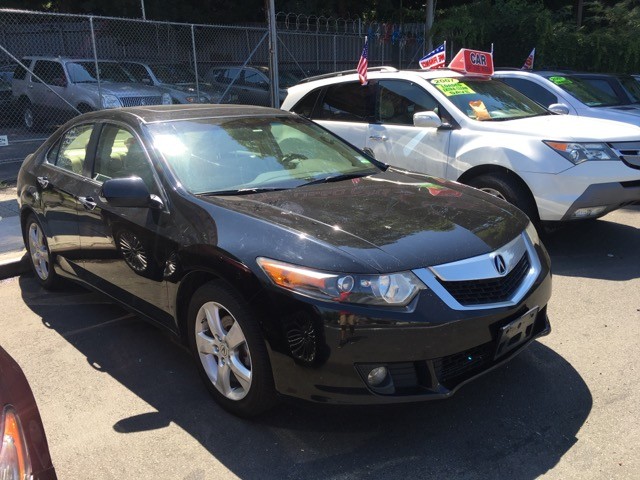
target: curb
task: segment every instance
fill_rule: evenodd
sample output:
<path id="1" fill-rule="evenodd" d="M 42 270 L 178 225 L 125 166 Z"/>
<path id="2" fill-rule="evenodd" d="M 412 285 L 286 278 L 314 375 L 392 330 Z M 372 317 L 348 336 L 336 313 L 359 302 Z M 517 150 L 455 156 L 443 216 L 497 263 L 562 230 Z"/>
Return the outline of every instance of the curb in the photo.
<path id="1" fill-rule="evenodd" d="M 0 280 L 2 280 L 20 275 L 29 272 L 30 270 L 29 258 L 25 250 L 14 253 L 10 255 L 3 255 L 0 261 Z"/>

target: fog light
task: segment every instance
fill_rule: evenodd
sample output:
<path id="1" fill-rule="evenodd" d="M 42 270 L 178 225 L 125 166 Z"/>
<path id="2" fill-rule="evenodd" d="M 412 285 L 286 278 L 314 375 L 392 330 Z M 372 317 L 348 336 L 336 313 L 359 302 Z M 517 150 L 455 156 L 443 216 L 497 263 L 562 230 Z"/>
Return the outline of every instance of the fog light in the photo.
<path id="1" fill-rule="evenodd" d="M 572 215 L 573 218 L 584 218 L 596 216 L 602 213 L 608 207 L 604 206 L 599 206 L 595 207 L 590 207 L 577 209 Z"/>
<path id="2" fill-rule="evenodd" d="M 370 386 L 375 387 L 380 385 L 386 380 L 388 373 L 386 366 L 374 367 L 368 374 L 367 377 L 367 381 Z"/>

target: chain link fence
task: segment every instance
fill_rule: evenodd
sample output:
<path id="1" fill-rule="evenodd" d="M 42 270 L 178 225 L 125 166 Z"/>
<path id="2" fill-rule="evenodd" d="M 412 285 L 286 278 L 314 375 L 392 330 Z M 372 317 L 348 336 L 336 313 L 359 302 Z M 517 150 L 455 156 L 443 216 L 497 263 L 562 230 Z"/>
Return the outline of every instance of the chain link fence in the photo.
<path id="1" fill-rule="evenodd" d="M 0 9 L 0 177 L 7 163 L 19 164 L 58 125 L 78 114 L 98 109 L 140 105 L 206 103 L 235 103 L 270 105 L 268 26 L 232 26 L 176 23 L 119 18 L 58 14 Z M 407 26 L 400 32 L 397 27 L 384 24 L 363 25 L 359 20 L 332 19 L 278 14 L 276 18 L 279 55 L 278 73 L 281 101 L 286 94 L 286 88 L 309 76 L 335 71 L 354 69 L 359 59 L 365 35 L 369 35 L 369 65 L 416 66 L 422 52 L 422 39 Z M 417 33 L 423 26 L 413 28 Z"/>

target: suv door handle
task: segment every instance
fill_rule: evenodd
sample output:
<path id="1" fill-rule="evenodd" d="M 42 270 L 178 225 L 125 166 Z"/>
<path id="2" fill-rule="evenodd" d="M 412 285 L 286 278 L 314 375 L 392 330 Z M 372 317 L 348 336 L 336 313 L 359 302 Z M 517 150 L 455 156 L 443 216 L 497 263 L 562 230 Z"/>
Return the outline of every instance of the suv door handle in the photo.
<path id="1" fill-rule="evenodd" d="M 368 138 L 372 140 L 382 141 L 386 141 L 387 139 L 387 137 L 383 135 L 372 135 Z"/>
<path id="2" fill-rule="evenodd" d="M 83 206 L 86 210 L 94 210 L 97 205 L 97 204 L 92 197 L 78 197 L 78 200 Z"/>
<path id="3" fill-rule="evenodd" d="M 38 176 L 37 179 L 37 181 L 43 189 L 46 189 L 49 185 L 50 182 L 46 176 Z"/>

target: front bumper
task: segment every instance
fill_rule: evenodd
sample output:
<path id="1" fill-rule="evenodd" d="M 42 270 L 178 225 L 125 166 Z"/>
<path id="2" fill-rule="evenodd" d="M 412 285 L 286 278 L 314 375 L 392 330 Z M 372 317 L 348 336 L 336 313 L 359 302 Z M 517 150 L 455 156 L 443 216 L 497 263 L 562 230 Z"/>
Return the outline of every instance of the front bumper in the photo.
<path id="1" fill-rule="evenodd" d="M 640 170 L 630 167 L 621 161 L 590 161 L 578 165 L 558 174 L 530 173 L 522 173 L 523 178 L 531 190 L 536 200 L 541 221 L 566 221 L 575 219 L 574 214 L 578 209 L 596 207 L 606 207 L 595 216 L 601 216 L 614 210 L 640 201 Z"/>
<path id="2" fill-rule="evenodd" d="M 276 388 L 280 394 L 318 402 L 342 404 L 375 404 L 409 402 L 445 398 L 451 395 L 464 384 L 504 363 L 521 351 L 534 339 L 551 331 L 545 308 L 551 293 L 551 276 L 548 269 L 543 272 L 528 294 L 518 305 L 491 310 L 455 311 L 449 308 L 431 291 L 425 291 L 407 308 L 381 315 L 367 315 L 366 308 L 350 306 L 341 311 L 307 300 L 303 303 L 288 296 L 277 294 L 283 329 L 282 341 L 270 339 L 270 355 Z M 539 307 L 530 336 L 515 349 L 498 358 L 494 358 L 501 328 L 535 307 Z M 366 383 L 366 367 L 386 366 L 393 381 L 393 389 L 378 390 Z M 295 349 L 291 345 L 300 345 L 301 340 L 307 339 L 307 348 Z"/>

